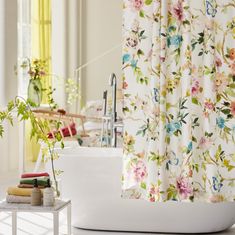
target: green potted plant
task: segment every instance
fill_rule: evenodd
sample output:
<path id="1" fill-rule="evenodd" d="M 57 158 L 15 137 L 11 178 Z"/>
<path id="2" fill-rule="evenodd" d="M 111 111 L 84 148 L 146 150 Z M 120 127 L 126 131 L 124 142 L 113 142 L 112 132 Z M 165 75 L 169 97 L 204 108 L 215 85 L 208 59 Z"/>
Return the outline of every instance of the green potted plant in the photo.
<path id="1" fill-rule="evenodd" d="M 35 104 L 35 106 L 39 107 L 42 101 L 43 91 L 45 91 L 42 86 L 42 80 L 46 75 L 47 77 L 46 66 L 46 61 L 38 59 L 33 59 L 31 60 L 28 58 L 22 63 L 21 67 L 24 69 L 28 69 L 28 74 L 30 77 L 28 87 L 28 99 Z"/>
<path id="2" fill-rule="evenodd" d="M 17 95 L 14 100 L 9 101 L 6 110 L 0 110 L 0 137 L 3 137 L 4 131 L 3 122 L 8 121 L 13 126 L 13 112 L 17 112 L 17 117 L 19 121 L 30 121 L 32 127 L 31 132 L 31 138 L 35 137 L 37 141 L 44 142 L 47 151 L 44 151 L 44 155 L 51 163 L 52 175 L 55 187 L 56 195 L 59 196 L 60 194 L 58 187 L 57 175 L 61 171 L 57 171 L 54 166 L 54 160 L 58 158 L 58 156 L 55 150 L 55 145 L 59 143 L 62 149 L 64 146 L 63 139 L 59 130 L 61 128 L 62 122 L 59 120 L 51 120 L 50 124 L 54 126 L 55 130 L 54 139 L 49 139 L 48 136 L 50 129 L 47 121 L 41 119 L 37 119 L 33 110 L 39 106 L 41 102 L 42 98 L 42 88 L 40 79 L 47 74 L 45 72 L 43 69 L 45 66 L 45 62 L 38 60 L 34 60 L 31 62 L 28 58 L 28 63 L 23 63 L 22 68 L 29 68 L 28 72 L 30 76 L 29 88 L 29 97 L 27 100 Z M 57 105 L 54 100 L 52 95 L 54 90 L 50 86 L 45 92 L 49 107 L 51 111 L 57 109 Z"/>

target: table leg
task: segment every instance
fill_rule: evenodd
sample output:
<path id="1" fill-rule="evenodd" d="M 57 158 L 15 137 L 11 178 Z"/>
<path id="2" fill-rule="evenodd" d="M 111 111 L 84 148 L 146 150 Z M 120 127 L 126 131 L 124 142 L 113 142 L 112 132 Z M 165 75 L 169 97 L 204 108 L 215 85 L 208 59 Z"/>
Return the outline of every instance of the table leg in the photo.
<path id="1" fill-rule="evenodd" d="M 54 212 L 53 215 L 53 221 L 54 231 L 54 235 L 59 235 L 59 212 Z"/>
<path id="2" fill-rule="evenodd" d="M 17 233 L 17 213 L 18 212 L 14 211 L 12 213 L 12 235 L 16 235 Z"/>
<path id="3" fill-rule="evenodd" d="M 67 229 L 68 235 L 71 235 L 71 203 L 69 203 L 67 207 Z"/>

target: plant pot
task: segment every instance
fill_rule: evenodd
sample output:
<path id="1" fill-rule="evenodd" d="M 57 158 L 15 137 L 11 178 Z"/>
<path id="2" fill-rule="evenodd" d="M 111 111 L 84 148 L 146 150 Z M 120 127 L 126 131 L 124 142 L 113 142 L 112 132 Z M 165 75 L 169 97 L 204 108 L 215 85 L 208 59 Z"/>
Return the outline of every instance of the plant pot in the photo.
<path id="1" fill-rule="evenodd" d="M 42 84 L 40 80 L 41 79 L 30 79 L 28 87 L 28 99 L 36 105 L 37 107 L 40 106 L 42 99 Z"/>

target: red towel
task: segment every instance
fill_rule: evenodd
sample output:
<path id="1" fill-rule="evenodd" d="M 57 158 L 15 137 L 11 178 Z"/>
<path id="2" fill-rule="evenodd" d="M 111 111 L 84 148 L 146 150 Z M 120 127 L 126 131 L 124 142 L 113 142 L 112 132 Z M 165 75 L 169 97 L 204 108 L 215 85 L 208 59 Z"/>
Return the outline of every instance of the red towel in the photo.
<path id="1" fill-rule="evenodd" d="M 47 172 L 44 172 L 40 173 L 25 173 L 21 175 L 21 178 L 29 178 L 38 177 L 45 176 L 49 177 L 49 174 Z"/>
<path id="2" fill-rule="evenodd" d="M 73 123 L 69 125 L 70 128 L 73 136 L 77 134 L 76 125 L 77 124 Z M 61 129 L 61 130 L 63 134 L 64 137 L 66 137 L 70 136 L 70 134 L 68 126 Z M 51 132 L 49 133 L 48 134 L 48 138 L 51 139 L 53 138 L 53 136 Z M 54 136 L 56 133 L 57 132 L 54 132 Z"/>

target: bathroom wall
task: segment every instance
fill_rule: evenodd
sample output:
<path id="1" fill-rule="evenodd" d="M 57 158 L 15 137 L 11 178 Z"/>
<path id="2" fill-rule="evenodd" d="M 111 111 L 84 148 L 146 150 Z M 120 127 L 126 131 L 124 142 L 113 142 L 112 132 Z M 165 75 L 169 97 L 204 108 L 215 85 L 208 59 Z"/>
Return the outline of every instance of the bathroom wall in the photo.
<path id="1" fill-rule="evenodd" d="M 6 106 L 5 105 L 5 78 L 4 80 L 5 68 L 4 63 L 1 62 L 5 60 L 5 48 L 4 44 L 5 40 L 4 34 L 5 26 L 4 28 L 5 22 L 5 16 L 4 9 L 5 3 L 4 1 L 0 1 L 0 107 Z"/>
<path id="2" fill-rule="evenodd" d="M 80 76 L 82 83 L 81 92 L 83 96 L 83 101 L 98 99 L 102 99 L 102 93 L 105 87 L 108 86 L 108 77 L 111 72 L 115 72 L 120 79 L 121 73 L 121 48 L 122 26 L 122 0 L 72 0 L 68 1 L 62 0 L 52 0 L 52 53 L 53 73 L 59 75 L 60 79 L 54 79 L 57 89 L 55 93 L 56 100 L 61 106 L 65 107 L 66 103 L 66 98 L 64 86 L 64 79 L 73 77 L 76 68 L 94 60 L 105 52 L 116 46 L 115 49 L 103 57 L 81 69 Z M 76 107 L 72 106 L 72 111 L 78 111 L 79 102 Z"/>
<path id="3" fill-rule="evenodd" d="M 53 84 L 56 88 L 54 95 L 55 100 L 61 107 L 69 109 L 73 112 L 76 112 L 76 104 L 73 105 L 73 107 L 66 107 L 67 103 L 67 96 L 65 92 L 65 81 L 69 78 L 73 78 L 75 69 L 80 65 L 78 60 L 79 56 L 79 37 L 78 33 L 80 21 L 79 19 L 80 15 L 80 3 L 83 0 L 72 0 L 68 1 L 62 0 L 52 0 L 52 67 L 53 73 L 59 77 L 53 77 Z"/>
<path id="4" fill-rule="evenodd" d="M 82 55 L 82 59 L 81 64 L 88 62 L 114 47 L 117 46 L 113 51 L 83 69 L 81 77 L 83 84 L 82 89 L 83 99 L 86 100 L 102 99 L 102 93 L 105 86 L 108 86 L 109 74 L 113 72 L 116 73 L 119 79 L 121 76 L 121 57 L 122 49 L 121 51 L 122 33 L 122 0 L 87 0 L 82 2 L 82 44 L 81 42 L 82 48 L 80 48 Z"/>
<path id="5" fill-rule="evenodd" d="M 17 85 L 18 81 L 14 71 L 14 67 L 17 63 L 17 0 L 1 0 L 0 3 L 0 109 L 4 108 L 9 99 L 12 99 L 17 93 Z M 6 123 L 4 124 L 5 130 L 5 134 L 3 139 L 0 139 L 0 163 L 0 180 L 14 174 L 18 174 L 19 152 L 19 141 L 18 134 L 19 136 L 18 124 L 16 123 L 15 127 L 11 127 Z"/>

